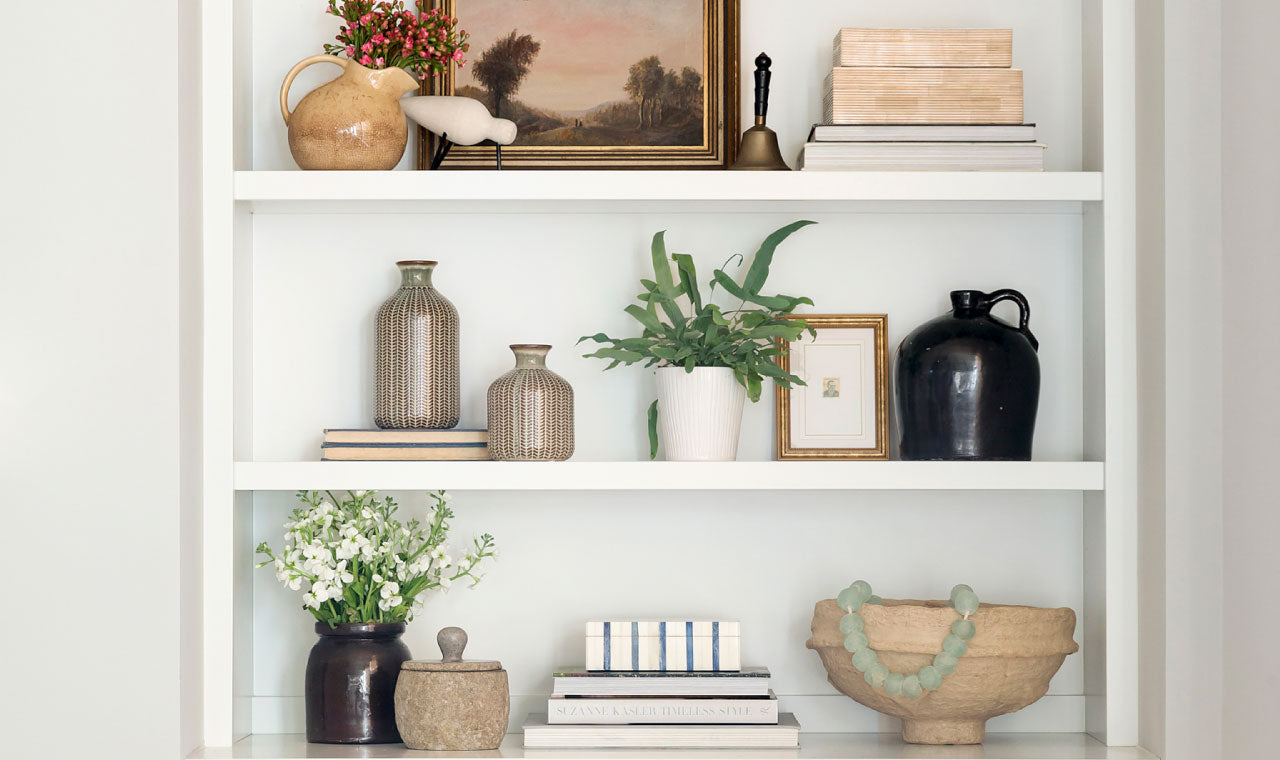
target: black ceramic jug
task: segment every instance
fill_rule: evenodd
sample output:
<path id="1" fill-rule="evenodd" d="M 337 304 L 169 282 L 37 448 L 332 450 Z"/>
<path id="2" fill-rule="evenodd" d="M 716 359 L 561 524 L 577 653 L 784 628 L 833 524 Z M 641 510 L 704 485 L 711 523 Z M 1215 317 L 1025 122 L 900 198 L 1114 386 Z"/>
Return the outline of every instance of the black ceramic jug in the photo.
<path id="1" fill-rule="evenodd" d="M 895 385 L 900 437 L 900 455 L 903 460 L 1030 460 L 1040 385 L 1038 342 L 1028 328 L 1029 308 L 1025 296 L 1014 290 L 1005 289 L 987 293 L 975 290 L 951 291 L 953 311 L 923 324 L 904 339 L 899 347 L 895 371 Z M 1016 328 L 990 316 L 993 305 L 1005 300 L 1015 301 L 1021 313 Z"/>

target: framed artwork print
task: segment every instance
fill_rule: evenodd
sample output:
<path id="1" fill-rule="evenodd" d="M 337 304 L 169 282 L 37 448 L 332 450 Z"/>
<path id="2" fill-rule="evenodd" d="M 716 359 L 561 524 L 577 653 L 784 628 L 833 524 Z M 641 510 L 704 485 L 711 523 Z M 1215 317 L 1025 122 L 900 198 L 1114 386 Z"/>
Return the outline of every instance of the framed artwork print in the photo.
<path id="1" fill-rule="evenodd" d="M 777 455 L 781 460 L 888 459 L 888 396 L 887 315 L 824 315 L 794 315 L 815 330 L 816 335 L 803 334 L 800 339 L 790 342 L 778 360 L 780 367 L 805 381 L 806 385 L 789 389 L 776 385 Z"/>
<path id="2" fill-rule="evenodd" d="M 437 0 L 436 4 L 471 36 L 466 62 L 424 85 L 424 94 L 460 95 L 478 99 L 495 115 L 517 123 L 516 142 L 503 148 L 503 168 L 563 168 L 654 169 L 727 168 L 732 162 L 739 134 L 738 33 L 738 0 Z M 441 168 L 494 168 L 493 147 L 454 145 Z M 436 137 L 419 128 L 418 169 L 428 168 Z"/>

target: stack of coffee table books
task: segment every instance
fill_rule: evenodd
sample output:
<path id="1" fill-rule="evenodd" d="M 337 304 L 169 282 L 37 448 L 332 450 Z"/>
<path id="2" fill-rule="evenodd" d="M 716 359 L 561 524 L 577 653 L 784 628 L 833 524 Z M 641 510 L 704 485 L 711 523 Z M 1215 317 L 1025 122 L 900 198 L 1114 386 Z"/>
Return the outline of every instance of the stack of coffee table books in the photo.
<path id="1" fill-rule="evenodd" d="M 711 621 L 601 621 L 587 624 L 587 667 L 567 668 L 555 672 L 553 694 L 548 700 L 547 712 L 531 714 L 523 725 L 525 748 L 797 748 L 799 725 L 792 714 L 778 712 L 776 696 L 771 692 L 768 669 L 739 666 L 738 623 Z"/>

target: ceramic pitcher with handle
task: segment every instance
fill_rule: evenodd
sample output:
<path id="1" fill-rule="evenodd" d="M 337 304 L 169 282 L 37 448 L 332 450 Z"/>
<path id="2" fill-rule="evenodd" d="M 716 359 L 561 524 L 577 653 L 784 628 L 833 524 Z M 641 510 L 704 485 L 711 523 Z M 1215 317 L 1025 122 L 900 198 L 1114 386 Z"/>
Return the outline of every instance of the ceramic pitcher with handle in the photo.
<path id="1" fill-rule="evenodd" d="M 303 169 L 328 170 L 390 170 L 397 165 L 404 153 L 408 137 L 407 121 L 398 99 L 419 87 L 414 77 L 401 68 L 371 69 L 351 60 L 332 55 L 322 54 L 306 58 L 293 67 L 284 79 L 280 94 L 281 111 L 288 130 L 289 147 L 296 162 Z M 343 68 L 340 76 L 305 95 L 292 112 L 288 108 L 289 89 L 297 75 L 306 67 L 321 62 L 333 63 Z"/>

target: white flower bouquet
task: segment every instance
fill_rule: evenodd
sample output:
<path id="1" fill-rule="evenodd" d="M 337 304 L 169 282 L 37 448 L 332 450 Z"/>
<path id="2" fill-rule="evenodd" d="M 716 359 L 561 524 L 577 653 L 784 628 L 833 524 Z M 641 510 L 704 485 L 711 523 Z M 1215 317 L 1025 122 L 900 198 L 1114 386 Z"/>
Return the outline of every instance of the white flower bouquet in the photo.
<path id="1" fill-rule="evenodd" d="M 431 492 L 431 515 L 425 524 L 415 519 L 403 524 L 394 518 L 398 507 L 391 497 L 377 498 L 374 491 L 349 491 L 343 500 L 328 492 L 302 492 L 297 495 L 304 506 L 295 509 L 286 527 L 285 543 L 282 551 L 275 553 L 265 541 L 255 551 L 268 557 L 258 568 L 273 564 L 279 581 L 292 590 L 303 590 L 303 606 L 320 621 L 335 626 L 340 623 L 391 623 L 408 621 L 423 603 L 425 593 L 437 588 L 447 589 L 456 581 L 467 578 L 475 584 L 482 579 L 477 570 L 484 559 L 497 556 L 493 536 L 486 534 L 473 538 L 473 545 L 456 562 L 445 543 L 453 513 L 448 505 L 453 497 L 443 491 Z"/>

